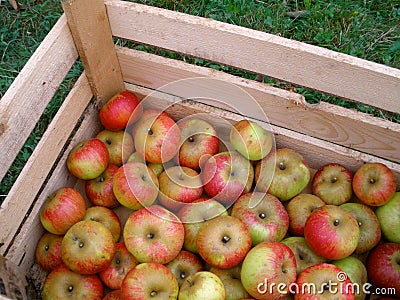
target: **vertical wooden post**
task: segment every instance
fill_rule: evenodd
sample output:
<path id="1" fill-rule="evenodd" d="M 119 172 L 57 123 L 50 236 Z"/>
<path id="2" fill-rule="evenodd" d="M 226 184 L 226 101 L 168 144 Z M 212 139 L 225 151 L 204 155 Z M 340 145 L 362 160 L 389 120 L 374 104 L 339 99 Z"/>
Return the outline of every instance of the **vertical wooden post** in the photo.
<path id="1" fill-rule="evenodd" d="M 83 64 L 93 93 L 99 102 L 103 104 L 116 93 L 125 89 L 120 67 L 117 57 L 105 5 L 103 0 L 61 0 L 62 6 L 66 15 L 69 26 L 80 57 Z"/>

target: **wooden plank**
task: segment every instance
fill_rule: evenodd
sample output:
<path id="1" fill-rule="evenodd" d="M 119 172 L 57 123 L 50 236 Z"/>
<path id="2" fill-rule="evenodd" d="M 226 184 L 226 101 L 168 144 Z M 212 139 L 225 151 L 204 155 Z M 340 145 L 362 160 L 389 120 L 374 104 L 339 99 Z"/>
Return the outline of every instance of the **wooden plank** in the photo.
<path id="1" fill-rule="evenodd" d="M 185 85 L 182 79 L 197 77 L 208 77 L 212 79 L 221 80 L 234 84 L 241 88 L 257 101 L 272 124 L 314 137 L 375 155 L 381 157 L 400 162 L 400 124 L 396 124 L 389 121 L 327 103 L 321 103 L 317 105 L 308 105 L 302 95 L 269 86 L 265 84 L 236 77 L 220 71 L 192 65 L 187 63 L 117 46 L 118 56 L 125 81 L 155 89 L 172 89 L 164 86 L 168 84 L 174 86 L 173 82 L 180 81 L 178 90 L 176 94 L 185 98 L 192 98 L 196 92 L 203 93 L 198 89 L 194 89 L 190 81 Z M 254 106 L 243 104 L 243 95 L 232 90 L 222 90 L 206 81 L 202 88 L 207 91 L 212 90 L 213 95 L 219 99 L 227 99 L 230 105 L 238 109 L 244 109 L 243 114 L 258 119 L 266 118 Z"/>
<path id="2" fill-rule="evenodd" d="M 62 0 L 62 6 L 64 10 L 77 48 L 81 59 L 84 65 L 93 93 L 101 104 L 106 102 L 116 93 L 122 91 L 124 87 L 121 73 L 118 61 L 115 53 L 114 46 L 105 6 L 103 0 Z"/>
<path id="3" fill-rule="evenodd" d="M 77 188 L 85 198 L 83 191 L 83 182 L 70 174 L 66 167 L 66 161 L 69 151 L 80 141 L 95 136 L 102 128 L 98 118 L 98 111 L 95 107 L 91 106 L 87 111 L 83 120 L 73 138 L 60 159 L 55 169 L 52 171 L 51 176 L 38 197 L 26 219 L 22 222 L 18 233 L 13 240 L 8 242 L 8 250 L 5 257 L 17 264 L 24 270 L 28 271 L 34 262 L 35 247 L 40 236 L 44 233 L 44 229 L 40 223 L 39 214 L 41 208 L 47 196 L 56 189 L 67 186 Z"/>
<path id="4" fill-rule="evenodd" d="M 106 1 L 107 9 L 113 35 L 119 37 L 193 56 L 276 78 L 302 86 L 391 111 L 400 114 L 400 70 L 307 44 L 270 34 L 212 20 L 134 3 L 122 1 Z"/>
<path id="5" fill-rule="evenodd" d="M 398 185 L 400 186 L 400 164 L 376 157 L 372 155 L 315 138 L 274 125 L 270 125 L 253 119 L 267 129 L 271 130 L 274 134 L 277 147 L 287 147 L 292 148 L 300 152 L 305 158 L 311 168 L 315 170 L 324 165 L 330 163 L 340 163 L 347 167 L 354 173 L 364 162 L 380 162 L 388 166 L 394 173 Z M 228 126 L 222 119 L 229 121 L 232 124 L 242 119 L 243 116 L 233 113 L 195 101 L 190 101 L 180 102 L 180 98 L 172 95 L 153 91 L 147 88 L 127 83 L 126 85 L 127 89 L 138 94 L 142 99 L 151 95 L 151 101 L 144 102 L 154 108 L 160 108 L 168 107 L 167 111 L 177 120 L 189 116 L 193 116 L 198 113 L 205 114 L 209 114 L 213 124 L 218 127 L 217 131 L 224 132 L 224 126 Z M 172 105 L 164 104 L 166 102 L 174 103 Z"/>
<path id="6" fill-rule="evenodd" d="M 49 33 L 28 61 L 0 101 L 0 155 L 2 162 L 0 165 L 0 181 L 4 176 L 9 168 L 48 104 L 57 90 L 62 81 L 76 60 L 78 55 L 71 36 L 69 29 L 67 25 L 65 16 L 62 16 Z"/>
<path id="7" fill-rule="evenodd" d="M 0 209 L 0 241 L 0 254 L 4 254 L 10 241 L 11 241 L 31 206 L 33 201 L 48 177 L 51 167 L 57 161 L 59 154 L 68 140 L 76 125 L 93 96 L 84 72 L 74 86 L 65 100 L 24 167 L 8 194 Z"/>

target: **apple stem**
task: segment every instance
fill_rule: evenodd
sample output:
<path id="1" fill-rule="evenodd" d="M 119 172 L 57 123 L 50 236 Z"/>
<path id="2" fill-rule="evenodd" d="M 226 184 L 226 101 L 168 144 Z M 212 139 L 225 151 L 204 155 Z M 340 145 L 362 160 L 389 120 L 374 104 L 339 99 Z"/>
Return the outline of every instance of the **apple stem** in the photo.
<path id="1" fill-rule="evenodd" d="M 189 286 L 193 286 L 195 284 L 189 279 L 187 279 L 187 283 L 188 281 Z"/>
<path id="2" fill-rule="evenodd" d="M 150 295 L 151 297 L 155 297 L 157 295 L 157 291 L 151 291 Z"/>
<path id="3" fill-rule="evenodd" d="M 231 238 L 225 235 L 224 235 L 222 239 L 223 244 L 224 243 L 228 243 L 229 242 Z"/>

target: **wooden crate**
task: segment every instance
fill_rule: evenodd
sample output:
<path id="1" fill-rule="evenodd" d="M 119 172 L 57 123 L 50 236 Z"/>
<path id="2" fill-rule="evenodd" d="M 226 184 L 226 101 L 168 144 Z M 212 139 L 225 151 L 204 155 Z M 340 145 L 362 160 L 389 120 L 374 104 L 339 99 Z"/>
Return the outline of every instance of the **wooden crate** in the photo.
<path id="1" fill-rule="evenodd" d="M 65 12 L 20 73 L 0 102 L 0 154 L 2 161 L 0 168 L 0 179 L 4 177 L 11 164 L 68 72 L 79 56 L 86 68 L 71 90 L 10 191 L 0 210 L 0 254 L 18 265 L 41 286 L 45 274 L 34 263 L 34 252 L 37 241 L 43 232 L 38 215 L 44 200 L 53 190 L 63 186 L 72 186 L 82 191 L 82 182 L 68 173 L 65 164 L 67 153 L 77 142 L 95 135 L 102 128 L 98 119 L 98 107 L 119 90 L 128 89 L 143 97 L 169 83 L 186 78 L 201 77 L 228 82 L 242 89 L 256 99 L 268 117 L 278 147 L 290 147 L 302 153 L 313 170 L 329 162 L 339 162 L 354 171 L 365 162 L 375 161 L 384 163 L 393 171 L 400 187 L 400 125 L 328 103 L 308 104 L 300 94 L 275 88 L 263 83 L 241 78 L 211 69 L 115 45 L 112 36 L 195 57 L 270 77 L 400 114 L 400 70 L 277 36 L 211 20 L 129 2 L 108 0 L 63 0 L 62 4 Z M 244 117 L 224 107 L 211 106 L 194 99 L 174 105 L 167 110 L 176 118 L 202 112 L 233 122 Z M 215 97 L 229 98 L 233 107 L 243 107 L 243 99 L 228 91 L 215 89 Z M 260 119 L 259 111 L 247 107 L 246 116 L 256 120 Z M 175 95 L 179 98 L 191 98 L 190 92 L 185 89 Z M 169 101 L 170 96 L 166 95 L 164 101 Z"/>

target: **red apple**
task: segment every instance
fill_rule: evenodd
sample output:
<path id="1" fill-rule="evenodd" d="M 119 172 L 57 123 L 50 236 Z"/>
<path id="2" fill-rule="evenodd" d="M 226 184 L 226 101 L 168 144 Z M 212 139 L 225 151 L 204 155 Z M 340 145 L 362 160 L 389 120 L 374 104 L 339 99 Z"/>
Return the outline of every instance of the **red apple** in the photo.
<path id="1" fill-rule="evenodd" d="M 262 192 L 267 192 L 277 197 L 282 201 L 286 201 L 301 193 L 306 187 L 311 179 L 310 170 L 307 163 L 301 154 L 292 149 L 286 148 L 281 148 L 271 152 L 256 164 L 255 172 L 256 190 Z M 271 170 L 275 170 L 272 173 Z"/>
<path id="2" fill-rule="evenodd" d="M 371 206 L 380 206 L 384 204 L 392 197 L 396 191 L 396 180 L 392 171 L 385 165 L 381 163 L 365 163 L 355 172 L 353 179 L 353 190 L 358 199 L 364 203 Z"/>
<path id="3" fill-rule="evenodd" d="M 224 269 L 231 268 L 239 264 L 244 258 L 251 247 L 252 243 L 250 232 L 244 223 L 235 217 L 229 216 L 218 216 L 205 222 L 198 231 L 197 242 L 197 250 L 201 257 L 210 265 L 215 267 Z"/>
<path id="4" fill-rule="evenodd" d="M 95 205 L 102 206 L 110 208 L 114 208 L 120 205 L 114 194 L 113 189 L 113 175 L 117 172 L 118 168 L 117 166 L 110 164 L 107 168 L 101 175 L 94 179 L 85 181 L 85 193 L 88 199 Z"/>
<path id="5" fill-rule="evenodd" d="M 121 289 L 121 299 L 149 300 L 152 299 L 177 299 L 179 290 L 178 282 L 170 270 L 162 264 L 148 262 L 150 263 L 141 263 L 127 273 L 123 281 Z"/>
<path id="6" fill-rule="evenodd" d="M 357 246 L 360 238 L 360 231 L 358 223 L 352 214 L 339 206 L 331 205 L 325 205 L 314 210 L 307 219 L 304 228 L 304 236 L 308 244 L 313 251 L 319 255 L 328 259 L 335 260 L 341 259 L 348 256 L 353 253 Z"/>
<path id="7" fill-rule="evenodd" d="M 272 134 L 255 122 L 247 120 L 242 120 L 236 123 L 235 123 L 230 132 L 230 141 L 232 145 L 235 149 L 237 151 L 249 160 L 255 161 L 263 159 L 271 150 L 274 144 L 274 139 Z"/>
<path id="8" fill-rule="evenodd" d="M 209 271 L 213 273 L 218 276 L 221 280 L 225 288 L 226 296 L 226 300 L 235 300 L 250 297 L 249 293 L 245 290 L 241 282 L 241 277 L 240 279 L 241 271 L 241 264 L 240 264 L 232 268 L 226 269 L 222 269 L 211 267 Z"/>
<path id="9" fill-rule="evenodd" d="M 178 299 L 181 300 L 217 300 L 226 299 L 226 295 L 225 288 L 220 278 L 216 275 L 208 271 L 200 271 L 186 278 L 180 288 L 179 293 Z"/>
<path id="10" fill-rule="evenodd" d="M 191 118 L 187 119 L 184 119 L 177 124 L 181 130 L 181 146 L 175 160 L 182 166 L 191 168 L 196 170 L 200 170 L 200 161 L 203 157 L 212 156 L 218 153 L 219 149 L 219 141 L 216 130 L 210 123 L 198 118 Z"/>
<path id="11" fill-rule="evenodd" d="M 299 236 L 304 236 L 304 227 L 306 220 L 311 213 L 317 208 L 325 205 L 324 201 L 317 196 L 310 194 L 299 194 L 287 203 L 286 208 L 289 218 L 289 230 L 292 235 Z"/>
<path id="12" fill-rule="evenodd" d="M 113 131 L 105 129 L 98 133 L 95 137 L 103 142 L 106 146 L 108 150 L 109 154 L 109 163 L 118 166 L 120 166 L 127 161 L 128 158 L 134 150 L 134 142 L 132 137 L 129 133 L 122 130 L 118 131 Z"/>
<path id="13" fill-rule="evenodd" d="M 366 264 L 369 282 L 370 281 L 375 287 L 384 288 L 393 295 L 400 297 L 400 244 L 396 243 L 387 242 L 379 245 L 372 250 L 369 255 Z"/>
<path id="14" fill-rule="evenodd" d="M 129 162 L 120 167 L 114 175 L 113 180 L 113 192 L 119 203 L 130 209 L 135 210 L 152 205 L 157 198 L 159 190 L 158 189 L 159 185 L 158 180 L 154 172 L 147 167 L 144 163 L 136 162 Z"/>
<path id="15" fill-rule="evenodd" d="M 121 290 L 119 289 L 117 290 L 113 290 L 106 294 L 102 299 L 103 300 L 119 300 L 123 299 L 121 297 Z"/>
<path id="16" fill-rule="evenodd" d="M 361 203 L 343 203 L 340 207 L 351 213 L 357 221 L 359 226 L 360 232 L 360 238 L 355 251 L 356 254 L 361 254 L 366 252 L 370 250 L 378 244 L 381 238 L 381 230 L 379 221 L 373 210 L 367 206 Z"/>
<path id="17" fill-rule="evenodd" d="M 291 292 L 296 292 L 294 296 L 294 300 L 313 299 L 319 300 L 328 299 L 347 300 L 354 299 L 354 293 L 353 284 L 344 272 L 338 267 L 332 264 L 326 263 L 321 263 L 312 266 L 304 270 L 298 277 L 296 283 L 292 288 Z"/>
<path id="18" fill-rule="evenodd" d="M 99 277 L 106 286 L 111 289 L 120 289 L 124 278 L 129 271 L 139 264 L 139 263 L 134 257 L 127 249 L 124 242 L 120 242 L 115 244 L 115 254 L 113 259 L 109 266 L 105 269 L 99 273 Z"/>
<path id="19" fill-rule="evenodd" d="M 119 218 L 115 212 L 108 208 L 100 206 L 92 206 L 87 209 L 83 220 L 90 220 L 95 221 L 101 223 L 107 227 L 110 231 L 114 239 L 115 243 L 119 241 L 121 233 L 121 223 Z"/>
<path id="20" fill-rule="evenodd" d="M 123 130 L 128 124 L 132 124 L 139 118 L 142 113 L 142 107 L 140 103 L 140 99 L 133 93 L 128 91 L 123 91 L 116 94 L 105 103 L 99 112 L 100 121 L 105 128 L 114 131 Z"/>
<path id="21" fill-rule="evenodd" d="M 352 197 L 353 194 L 352 185 L 353 174 L 345 167 L 340 164 L 336 163 L 330 163 L 332 164 L 327 164 L 318 169 L 313 178 L 312 183 L 312 188 L 313 194 L 319 197 L 327 204 L 339 205 L 349 201 Z"/>
<path id="22" fill-rule="evenodd" d="M 253 165 L 248 160 L 238 153 L 234 152 L 221 152 L 211 157 L 205 162 L 201 175 L 202 181 L 204 185 L 204 190 L 208 196 L 214 198 L 227 206 L 231 205 L 235 201 L 242 195 L 249 192 L 252 186 L 254 175 Z"/>
<path id="23" fill-rule="evenodd" d="M 283 205 L 279 200 L 279 199 L 272 195 L 258 192 L 254 192 L 252 193 L 248 193 L 240 197 L 233 206 L 231 215 L 239 219 L 247 226 L 252 238 L 252 245 L 254 246 L 262 242 L 269 241 L 279 241 L 283 239 L 287 232 L 289 225 L 289 217 L 287 212 Z"/>
<path id="24" fill-rule="evenodd" d="M 61 251 L 61 247 L 63 236 L 57 235 L 47 232 L 45 232 L 41 237 L 38 242 L 36 247 L 35 256 L 36 261 L 43 269 L 47 271 L 51 271 L 57 267 L 62 264 Z"/>
<path id="25" fill-rule="evenodd" d="M 225 207 L 217 201 L 207 198 L 201 198 L 186 205 L 180 209 L 177 215 L 183 224 L 185 233 L 184 237 L 184 241 L 183 248 L 194 253 L 197 253 L 197 238 L 198 232 L 202 225 L 208 220 L 220 215 L 229 215 Z"/>
<path id="26" fill-rule="evenodd" d="M 182 224 L 176 215 L 164 208 L 158 205 L 154 205 L 149 207 L 140 209 L 131 214 L 127 220 L 124 227 L 123 235 L 126 247 L 134 256 L 140 262 L 153 262 L 165 264 L 174 259 L 179 253 L 182 247 L 184 240 L 184 229 Z"/>
<path id="27" fill-rule="evenodd" d="M 185 205 L 185 203 L 189 203 L 200 198 L 203 192 L 202 182 L 198 172 L 188 167 L 174 166 L 167 169 L 158 177 L 159 185 L 159 202 L 168 209 L 173 211 L 177 211 Z"/>
<path id="28" fill-rule="evenodd" d="M 204 267 L 203 261 L 195 254 L 189 251 L 182 250 L 174 259 L 165 265 L 174 275 L 178 282 L 179 287 L 187 277 L 197 272 L 203 271 Z"/>
<path id="29" fill-rule="evenodd" d="M 115 254 L 114 241 L 112 234 L 104 225 L 98 222 L 88 220 L 90 221 L 81 221 L 75 224 L 68 230 L 63 239 L 61 249 L 61 254 L 64 264 L 73 271 L 80 274 L 95 274 L 107 268 L 111 262 Z"/>
<path id="30" fill-rule="evenodd" d="M 172 159 L 179 150 L 181 133 L 179 128 L 173 119 L 164 115 L 157 115 L 159 116 L 144 118 L 136 130 L 134 137 L 135 146 L 136 150 L 141 156 L 145 158 L 146 162 L 155 163 L 164 163 Z"/>
<path id="31" fill-rule="evenodd" d="M 91 138 L 80 142 L 76 145 L 73 148 L 69 153 L 67 159 L 67 167 L 70 172 L 76 177 L 80 179 L 87 180 L 93 179 L 101 175 L 106 169 L 109 163 L 109 153 L 107 148 L 105 144 L 100 140 L 95 138 Z"/>
<path id="32" fill-rule="evenodd" d="M 318 263 L 327 262 L 327 259 L 320 256 L 313 251 L 308 245 L 304 237 L 297 236 L 287 237 L 281 241 L 291 249 L 295 256 L 296 262 L 296 270 L 298 276 L 302 272 L 307 268 Z"/>
<path id="33" fill-rule="evenodd" d="M 62 235 L 66 233 L 69 228 L 78 221 L 82 220 L 85 214 L 86 208 L 85 200 L 79 192 L 73 188 L 66 187 L 62 187 L 50 194 L 46 199 L 40 211 L 40 219 L 41 223 L 46 230 L 54 234 Z"/>
<path id="34" fill-rule="evenodd" d="M 60 265 L 60 266 L 51 271 L 46 278 L 42 291 L 42 300 L 67 299 L 75 299 L 98 300 L 103 298 L 103 286 L 97 275 L 83 275 L 73 272 L 64 265 Z"/>
<path id="35" fill-rule="evenodd" d="M 296 261 L 293 253 L 288 246 L 280 242 L 263 242 L 252 248 L 246 256 L 242 264 L 241 275 L 241 280 L 244 287 L 251 296 L 257 299 L 282 299 L 288 296 L 288 287 L 296 281 Z M 277 288 L 279 284 L 280 289 Z M 276 288 L 270 288 L 274 286 Z"/>
<path id="36" fill-rule="evenodd" d="M 173 119 L 173 118 L 170 114 L 165 111 L 163 111 L 156 109 L 144 109 L 138 121 L 133 124 L 132 129 L 132 136 L 134 137 L 136 133 L 137 129 L 141 127 L 142 122 L 148 118 L 156 118 L 159 116 L 165 116 L 170 118 Z"/>

